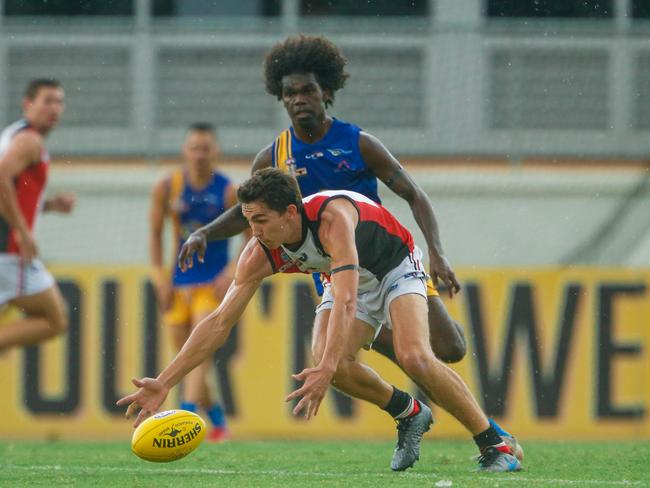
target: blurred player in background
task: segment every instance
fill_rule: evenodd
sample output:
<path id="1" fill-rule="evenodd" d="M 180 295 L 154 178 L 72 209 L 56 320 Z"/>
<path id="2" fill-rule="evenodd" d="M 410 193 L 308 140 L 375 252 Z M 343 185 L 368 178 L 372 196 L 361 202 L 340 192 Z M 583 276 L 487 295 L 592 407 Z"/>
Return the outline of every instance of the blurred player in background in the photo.
<path id="1" fill-rule="evenodd" d="M 229 267 L 228 240 L 213 241 L 206 249 L 207 264 L 182 273 L 175 265 L 170 277 L 168 268 L 163 264 L 163 231 L 165 218 L 170 218 L 173 224 L 176 253 L 186 238 L 198 228 L 213 220 L 237 202 L 235 187 L 225 175 L 216 169 L 214 165 L 218 158 L 219 148 L 214 127 L 208 123 L 195 123 L 189 127 L 182 149 L 184 161 L 183 167 L 173 171 L 156 184 L 153 190 L 150 215 L 150 256 L 154 271 L 153 280 L 160 309 L 163 313 L 163 320 L 170 330 L 174 346 L 179 350 L 191 333 L 192 325 L 198 323 L 218 306 L 232 280 L 234 264 Z M 219 403 L 211 400 L 207 379 L 212 363 L 208 360 L 189 374 L 184 382 L 182 408 L 194 412 L 200 408 L 206 411 L 213 425 L 209 438 L 214 441 L 226 440 L 228 434 L 223 408 Z"/>
<path id="2" fill-rule="evenodd" d="M 50 161 L 50 157 L 45 145 L 45 138 L 56 126 L 64 110 L 64 91 L 59 81 L 45 78 L 32 80 L 27 86 L 23 101 L 23 118 L 6 127 L 0 136 L 0 304 L 15 306 L 24 316 L 0 327 L 0 352 L 9 348 L 34 344 L 52 338 L 65 332 L 68 326 L 67 306 L 53 277 L 38 258 L 39 252 L 34 236 L 34 228 L 41 210 L 68 213 L 72 211 L 75 203 L 74 194 L 60 193 L 49 199 L 44 198 Z"/>
<path id="3" fill-rule="evenodd" d="M 325 273 L 327 286 L 318 310 L 328 310 L 328 318 L 314 333 L 315 366 L 292 376 L 305 383 L 289 395 L 286 400 L 300 399 L 292 413 L 304 411 L 308 419 L 316 414 L 330 384 L 348 394 L 375 404 L 401 423 L 398 442 L 391 464 L 393 470 L 405 470 L 418 460 L 421 437 L 431 423 L 431 410 L 417 399 L 393 387 L 357 358 L 359 349 L 371 343 L 384 324 L 392 330 L 399 364 L 430 398 L 460 421 L 471 434 L 480 451 L 479 469 L 483 471 L 518 471 L 522 467 L 509 447 L 488 420 L 460 376 L 438 359 L 431 351 L 427 321 L 427 276 L 420 261 L 421 253 L 408 230 L 383 207 L 359 193 L 339 190 L 320 192 L 302 199 L 295 179 L 280 170 L 267 168 L 257 172 L 239 188 L 238 197 L 253 234 L 237 265 L 236 278 L 220 307 L 198 325 L 174 360 L 155 378 L 133 379 L 138 391 L 119 400 L 117 405 L 129 405 L 127 417 L 140 410 L 135 425 L 157 411 L 173 386 L 223 344 L 264 278 L 276 273 Z"/>

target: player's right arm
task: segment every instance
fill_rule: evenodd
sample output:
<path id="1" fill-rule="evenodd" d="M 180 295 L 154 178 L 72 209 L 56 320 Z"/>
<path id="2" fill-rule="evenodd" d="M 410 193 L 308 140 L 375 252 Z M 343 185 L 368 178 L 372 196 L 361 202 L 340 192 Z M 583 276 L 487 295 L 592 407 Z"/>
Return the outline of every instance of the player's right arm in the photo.
<path id="1" fill-rule="evenodd" d="M 30 165 L 39 160 L 43 144 L 42 138 L 37 132 L 24 130 L 18 133 L 12 140 L 7 151 L 0 159 L 0 212 L 5 220 L 14 232 L 21 257 L 27 261 L 37 256 L 38 250 L 34 238 L 20 209 L 14 184 L 14 177 Z"/>
<path id="2" fill-rule="evenodd" d="M 241 233 L 249 226 L 241 211 L 241 204 L 237 203 L 223 213 L 213 221 L 198 229 L 190 235 L 181 248 L 178 259 L 178 265 L 182 271 L 192 267 L 194 263 L 194 254 L 196 254 L 198 261 L 202 263 L 207 246 L 208 241 L 227 239 Z M 260 151 L 255 158 L 252 165 L 251 174 L 258 170 L 272 166 L 272 145 L 269 145 Z"/>
<path id="3" fill-rule="evenodd" d="M 170 180 L 168 176 L 156 183 L 152 192 L 149 216 L 149 224 L 150 228 L 149 237 L 149 244 L 150 260 L 152 267 L 152 280 L 156 293 L 159 308 L 163 311 L 167 311 L 171 305 L 172 289 L 170 278 L 165 270 L 163 259 L 163 239 L 164 223 L 169 211 L 169 205 L 168 200 L 169 196 Z"/>
<path id="4" fill-rule="evenodd" d="M 157 411 L 164 401 L 170 389 L 179 382 L 189 372 L 209 357 L 216 350 L 224 344 L 232 328 L 239 319 L 264 278 L 273 274 L 271 265 L 256 238 L 249 241 L 238 262 L 235 279 L 219 307 L 196 326 L 186 342 L 172 362 L 155 378 L 133 379 L 133 383 L 140 390 L 117 401 L 117 406 L 129 405 L 126 414 L 128 419 L 140 409 L 134 424 L 136 428 L 143 420 Z"/>

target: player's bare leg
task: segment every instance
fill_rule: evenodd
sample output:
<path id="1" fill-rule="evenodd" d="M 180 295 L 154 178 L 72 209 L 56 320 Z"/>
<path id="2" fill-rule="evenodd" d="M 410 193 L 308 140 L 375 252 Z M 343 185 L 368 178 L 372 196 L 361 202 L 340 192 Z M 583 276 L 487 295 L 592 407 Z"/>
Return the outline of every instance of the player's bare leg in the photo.
<path id="1" fill-rule="evenodd" d="M 419 458 L 420 442 L 424 433 L 429 430 L 432 420 L 431 410 L 426 406 L 405 392 L 401 391 L 384 381 L 374 370 L 357 360 L 358 351 L 372 340 L 374 329 L 361 320 L 356 320 L 349 335 L 345 350 L 332 382 L 333 386 L 351 396 L 373 403 L 390 414 L 398 424 L 398 440 L 391 462 L 391 469 L 401 471 L 411 467 Z M 326 341 L 327 327 L 330 311 L 325 309 L 318 314 L 315 321 L 312 348 L 316 362 L 320 361 Z"/>
<path id="2" fill-rule="evenodd" d="M 0 350 L 16 347 L 31 345 L 53 338 L 65 332 L 68 327 L 68 317 L 67 306 L 57 285 L 42 292 L 31 295 L 14 298 L 9 302 L 26 316 L 0 327 Z"/>
<path id="3" fill-rule="evenodd" d="M 488 421 L 461 378 L 434 355 L 429 345 L 429 334 L 428 325 L 424 320 L 427 315 L 426 302 L 421 295 L 411 294 L 398 297 L 390 304 L 390 313 L 393 326 L 393 339 L 396 355 L 401 366 L 411 379 L 415 381 L 432 400 L 453 415 L 474 435 L 483 431 L 489 427 Z"/>
<path id="4" fill-rule="evenodd" d="M 509 471 L 520 469 L 520 465 L 490 423 L 466 385 L 459 375 L 436 357 L 431 350 L 429 343 L 429 332 L 425 317 L 427 316 L 427 303 L 421 295 L 409 294 L 398 297 L 390 303 L 390 311 L 396 355 L 403 369 L 435 403 L 439 405 L 461 422 L 474 438 L 483 455 L 479 464 L 482 470 Z"/>
<path id="5" fill-rule="evenodd" d="M 357 360 L 358 351 L 371 341 L 374 333 L 373 329 L 362 321 L 356 320 L 350 333 L 348 342 L 338 368 L 331 383 L 339 390 L 349 395 L 372 403 L 381 408 L 385 407 L 390 400 L 394 388 L 382 379 L 375 371 Z M 327 326 L 330 314 L 330 310 L 322 310 L 315 318 L 312 342 L 312 353 L 316 363 L 320 362 L 326 342 Z"/>
<path id="6" fill-rule="evenodd" d="M 441 360 L 447 363 L 453 363 L 461 361 L 466 353 L 466 341 L 463 329 L 449 314 L 444 304 L 439 296 L 428 296 L 428 318 L 430 346 L 434 354 Z M 390 329 L 383 327 L 373 345 L 373 349 L 398 364 L 394 349 L 392 333 Z"/>

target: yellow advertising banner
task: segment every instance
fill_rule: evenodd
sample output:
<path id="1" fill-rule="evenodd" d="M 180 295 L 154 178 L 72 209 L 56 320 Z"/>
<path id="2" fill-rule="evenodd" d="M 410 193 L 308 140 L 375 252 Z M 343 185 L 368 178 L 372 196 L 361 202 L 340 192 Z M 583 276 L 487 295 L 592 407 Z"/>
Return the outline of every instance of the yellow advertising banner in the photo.
<path id="1" fill-rule="evenodd" d="M 522 438 L 650 438 L 650 270 L 581 268 L 507 269 L 468 268 L 459 270 L 464 287 L 459 296 L 445 301 L 453 317 L 464 326 L 468 342 L 467 357 L 453 367 L 466 381 L 487 413 Z M 3 438 L 128 439 L 132 428 L 114 401 L 132 390 L 131 377 L 154 376 L 173 355 L 165 329 L 159 325 L 155 302 L 145 268 L 124 267 L 52 266 L 70 308 L 71 326 L 67 335 L 44 345 L 9 352 L 0 357 L 0 386 L 3 423 L 0 432 Z M 394 422 L 380 409 L 330 390 L 316 419 L 309 421 L 291 416 L 291 406 L 283 400 L 295 385 L 290 375 L 310 365 L 310 333 L 316 299 L 309 276 L 290 275 L 270 278 L 256 295 L 224 347 L 215 356 L 214 386 L 223 399 L 234 437 L 393 438 Z M 374 352 L 361 352 L 362 359 L 395 386 L 416 393 L 415 387 L 396 366 Z M 447 414 L 435 408 L 436 423 L 429 436 L 467 437 L 459 423 Z M 175 408 L 177 396 L 173 393 L 165 406 Z"/>

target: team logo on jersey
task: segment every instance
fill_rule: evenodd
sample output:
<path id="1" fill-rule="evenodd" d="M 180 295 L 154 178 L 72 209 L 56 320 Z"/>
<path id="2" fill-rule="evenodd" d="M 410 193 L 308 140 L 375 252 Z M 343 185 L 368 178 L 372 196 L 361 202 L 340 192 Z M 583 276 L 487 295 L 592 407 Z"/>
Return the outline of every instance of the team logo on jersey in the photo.
<path id="1" fill-rule="evenodd" d="M 336 148 L 334 149 L 326 149 L 332 156 L 337 157 L 341 155 L 347 155 L 352 153 L 352 150 L 348 150 Z"/>
<path id="2" fill-rule="evenodd" d="M 297 260 L 301 261 L 299 262 L 303 262 L 307 261 L 308 257 L 306 253 L 302 252 L 300 256 L 297 257 Z"/>
<path id="3" fill-rule="evenodd" d="M 350 170 L 351 168 L 348 162 L 344 159 L 339 162 L 335 171 L 335 172 L 339 172 L 346 171 Z"/>
<path id="4" fill-rule="evenodd" d="M 310 160 L 314 159 L 318 159 L 324 157 L 324 153 L 321 151 L 317 151 L 310 154 L 307 154 L 304 158 Z"/>
<path id="5" fill-rule="evenodd" d="M 290 158 L 285 161 L 285 164 L 288 169 L 289 174 L 294 177 L 296 177 L 303 176 L 307 174 L 307 168 L 300 168 L 296 166 L 296 162 L 294 158 Z"/>

